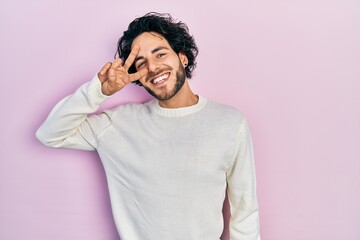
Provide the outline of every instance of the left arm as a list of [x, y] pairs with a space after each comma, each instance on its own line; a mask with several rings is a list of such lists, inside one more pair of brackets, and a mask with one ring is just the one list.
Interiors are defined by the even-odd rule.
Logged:
[[259, 227], [259, 214], [256, 193], [256, 179], [251, 135], [246, 120], [244, 119], [241, 124], [237, 144], [238, 148], [235, 155], [232, 163], [227, 173], [227, 180], [228, 188], [227, 192], [230, 205], [231, 218], [230, 219], [230, 240], [260, 240]]

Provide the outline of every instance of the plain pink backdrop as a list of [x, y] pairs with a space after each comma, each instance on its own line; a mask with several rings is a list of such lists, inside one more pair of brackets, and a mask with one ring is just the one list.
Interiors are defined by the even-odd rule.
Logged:
[[[240, 109], [247, 115], [252, 131], [255, 150], [261, 220], [262, 240], [360, 240], [360, 234], [360, 2], [355, 0], [251, 1], [180, 1], [50, 0], [1, 0], [0, 5], [1, 126], [0, 179], [0, 239], [5, 240], [118, 240], [112, 217], [104, 172], [96, 153], [71, 150], [58, 150], [46, 148], [37, 142], [34, 133], [55, 103], [92, 77], [106, 61], [112, 60], [118, 39], [131, 20], [150, 11], [169, 12], [176, 18], [187, 23], [200, 49], [195, 77], [190, 82], [196, 93]], [[145, 101], [151, 98], [139, 87], [131, 85], [107, 101], [101, 108], [111, 107], [120, 103]]]

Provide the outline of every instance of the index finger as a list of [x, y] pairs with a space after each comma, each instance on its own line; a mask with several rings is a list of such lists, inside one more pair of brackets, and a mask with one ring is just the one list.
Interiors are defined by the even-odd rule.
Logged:
[[131, 51], [123, 66], [126, 70], [127, 72], [133, 63], [136, 57], [139, 52], [140, 48], [138, 45], [135, 45]]
[[139, 71], [129, 75], [129, 79], [131, 83], [132, 82], [140, 79], [148, 74], [148, 70], [147, 68], [143, 68], [139, 70]]

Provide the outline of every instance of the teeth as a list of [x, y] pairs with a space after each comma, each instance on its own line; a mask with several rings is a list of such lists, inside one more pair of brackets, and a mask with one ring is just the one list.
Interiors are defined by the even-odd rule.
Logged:
[[164, 74], [162, 75], [157, 78], [153, 80], [153, 84], [154, 82], [155, 84], [160, 82], [164, 81], [164, 80], [167, 76], [167, 74]]

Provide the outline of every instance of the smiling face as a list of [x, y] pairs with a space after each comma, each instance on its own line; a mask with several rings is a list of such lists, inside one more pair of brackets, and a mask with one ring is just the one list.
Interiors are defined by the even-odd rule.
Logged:
[[187, 58], [185, 54], [182, 53], [176, 54], [164, 37], [157, 33], [153, 32], [144, 32], [134, 39], [132, 46], [139, 45], [140, 50], [135, 60], [134, 64], [137, 71], [143, 68], [148, 68], [148, 74], [139, 80], [146, 90], [157, 99], [162, 101], [171, 99], [174, 96], [180, 91], [184, 84], [186, 79], [185, 71], [184, 67], [187, 62]]

